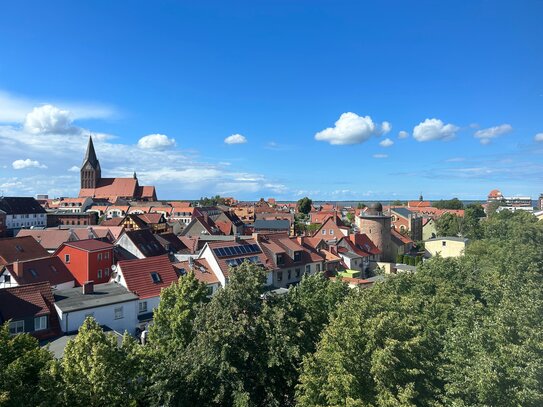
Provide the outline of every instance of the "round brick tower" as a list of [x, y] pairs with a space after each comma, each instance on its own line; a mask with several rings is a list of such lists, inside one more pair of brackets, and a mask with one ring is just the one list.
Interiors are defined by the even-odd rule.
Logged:
[[392, 261], [391, 226], [391, 216], [383, 215], [383, 206], [379, 203], [373, 203], [368, 206], [366, 211], [361, 213], [358, 219], [358, 226], [360, 230], [360, 233], [366, 234], [381, 251], [381, 261], [389, 262]]

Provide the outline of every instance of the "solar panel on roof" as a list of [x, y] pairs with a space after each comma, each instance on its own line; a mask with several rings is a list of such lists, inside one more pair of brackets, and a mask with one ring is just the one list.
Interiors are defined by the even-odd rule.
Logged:
[[224, 250], [226, 253], [226, 255], [230, 256], [234, 254], [231, 250], [231, 248], [229, 247], [225, 247]]
[[243, 246], [239, 246], [240, 252], [243, 254], [247, 253], [245, 245], [241, 245]]
[[258, 245], [257, 244], [253, 244], [251, 245], [253, 248], [254, 252], [260, 252], [260, 249]]

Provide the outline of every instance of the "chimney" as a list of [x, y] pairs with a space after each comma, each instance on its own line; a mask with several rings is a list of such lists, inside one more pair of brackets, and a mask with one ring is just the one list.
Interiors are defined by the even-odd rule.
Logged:
[[261, 234], [257, 233], [258, 232], [254, 232], [252, 233], [252, 237], [256, 242], [260, 242], [262, 240], [261, 238]]
[[87, 281], [83, 283], [82, 291], [84, 295], [91, 294], [95, 293], [94, 292], [94, 283], [91, 279], [91, 281]]
[[23, 277], [24, 265], [18, 260], [16, 260], [13, 264], [13, 271], [16, 277]]
[[209, 216], [207, 211], [206, 210], [203, 214], [203, 216], [205, 223], [209, 223]]
[[188, 260], [189, 267], [192, 272], [194, 265], [194, 259], [193, 257], [189, 257]]
[[87, 226], [88, 238], [89, 239], [94, 239], [95, 237], [94, 233], [93, 228], [89, 226], [88, 228]]

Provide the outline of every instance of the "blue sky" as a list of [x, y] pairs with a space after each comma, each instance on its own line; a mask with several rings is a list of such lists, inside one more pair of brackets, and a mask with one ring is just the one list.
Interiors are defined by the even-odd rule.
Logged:
[[[273, 196], [279, 199], [296, 199], [305, 195], [324, 200], [416, 199], [421, 191], [429, 200], [456, 196], [466, 199], [484, 198], [490, 189], [499, 188], [506, 195], [524, 194], [536, 197], [543, 189], [543, 1], [381, 1], [272, 1], [237, 2], [121, 1], [29, 1], [4, 3], [0, 17], [0, 189], [6, 195], [48, 193], [53, 196], [78, 194], [78, 171], [89, 132], [94, 134], [104, 176], [128, 176], [136, 169], [141, 183], [156, 184], [159, 197], [186, 199], [218, 194], [248, 199]], [[234, 140], [246, 143], [229, 144], [224, 141], [235, 134]]]

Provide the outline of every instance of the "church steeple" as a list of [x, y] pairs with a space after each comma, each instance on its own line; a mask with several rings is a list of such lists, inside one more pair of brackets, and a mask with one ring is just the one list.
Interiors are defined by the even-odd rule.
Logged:
[[96, 155], [92, 139], [92, 136], [89, 136], [89, 141], [87, 147], [86, 153], [83, 161], [80, 174], [81, 174], [81, 188], [84, 189], [90, 188], [92, 189], [96, 188], [101, 178], [101, 170], [99, 162]]

